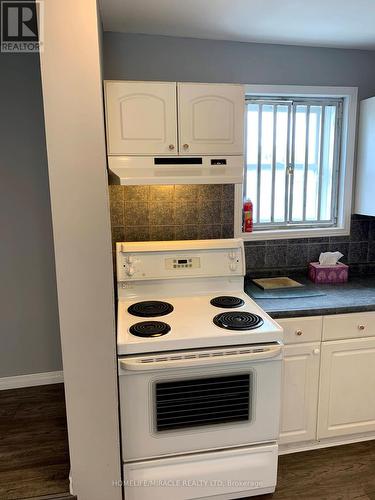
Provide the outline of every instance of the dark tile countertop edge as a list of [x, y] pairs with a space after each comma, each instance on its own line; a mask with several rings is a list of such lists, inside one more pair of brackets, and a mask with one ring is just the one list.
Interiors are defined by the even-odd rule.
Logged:
[[336, 285], [317, 285], [311, 282], [304, 275], [292, 275], [290, 277], [304, 284], [307, 290], [312, 290], [324, 293], [324, 295], [309, 297], [302, 297], [291, 299], [282, 298], [283, 291], [280, 291], [281, 297], [272, 299], [268, 298], [255, 298], [248, 292], [247, 288], [250, 278], [245, 280], [245, 292], [265, 311], [274, 319], [315, 316], [375, 311], [375, 276], [363, 277], [354, 277], [350, 279], [348, 283]]
[[[303, 309], [283, 310], [268, 311], [263, 307], [259, 304], [273, 319], [280, 319], [289, 318], [304, 317], [321, 316], [339, 314], [345, 314], [359, 312], [364, 312], [375, 311], [375, 305], [359, 306], [350, 306], [335, 308], [327, 307], [329, 308], [315, 309], [311, 309], [307, 308]], [[252, 299], [255, 300], [257, 303], [257, 299]]]

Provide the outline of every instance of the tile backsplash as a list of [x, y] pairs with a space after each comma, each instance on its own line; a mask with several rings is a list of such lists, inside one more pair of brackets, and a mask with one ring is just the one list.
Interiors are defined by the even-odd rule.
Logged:
[[351, 274], [375, 273], [375, 217], [352, 215], [351, 232], [349, 236], [318, 238], [274, 240], [251, 242], [245, 242], [247, 274], [253, 277], [260, 276], [264, 277], [301, 272], [306, 272], [308, 262], [318, 261], [321, 252], [332, 251], [340, 251], [344, 256], [340, 261], [350, 265]]
[[[176, 185], [154, 186], [121, 186], [109, 185], [110, 197], [112, 234], [113, 241], [135, 241], [228, 238], [233, 237], [234, 197], [234, 185]], [[271, 276], [299, 272], [306, 272], [308, 262], [317, 261], [321, 252], [337, 250], [344, 254], [343, 262], [350, 264], [351, 272], [356, 274], [375, 273], [375, 217], [352, 215], [351, 236], [338, 237], [274, 240], [245, 242], [247, 273], [251, 276]]]
[[147, 186], [110, 186], [111, 219], [113, 240], [118, 241], [178, 240], [192, 239], [233, 238], [234, 185], [173, 185]]

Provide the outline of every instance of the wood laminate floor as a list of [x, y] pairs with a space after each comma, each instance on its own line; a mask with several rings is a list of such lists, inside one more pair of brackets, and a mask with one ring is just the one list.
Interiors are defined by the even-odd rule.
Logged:
[[[67, 495], [69, 488], [68, 480], [69, 464], [64, 392], [62, 384], [58, 384], [13, 390], [0, 391], [0, 500], [23, 500], [27, 499], [40, 500], [73, 500], [73, 497]], [[375, 440], [361, 443], [281, 456], [279, 460], [278, 484], [276, 492], [272, 495], [249, 497], [254, 500], [375, 500]]]
[[0, 500], [14, 500], [54, 495], [58, 498], [69, 491], [69, 461], [64, 392], [63, 384], [49, 385], [0, 391]]
[[273, 495], [256, 496], [250, 498], [260, 500], [371, 500], [375, 500], [375, 440], [360, 443], [280, 456], [279, 461], [278, 483], [276, 491]]

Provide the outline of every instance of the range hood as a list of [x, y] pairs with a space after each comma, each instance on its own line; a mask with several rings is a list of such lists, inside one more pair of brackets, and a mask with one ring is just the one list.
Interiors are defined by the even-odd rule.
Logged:
[[136, 156], [108, 156], [108, 163], [111, 183], [125, 185], [160, 184], [234, 184], [243, 182], [244, 168], [244, 158], [242, 155], [236, 156], [226, 156], [219, 155], [215, 156], [146, 156], [142, 157]]

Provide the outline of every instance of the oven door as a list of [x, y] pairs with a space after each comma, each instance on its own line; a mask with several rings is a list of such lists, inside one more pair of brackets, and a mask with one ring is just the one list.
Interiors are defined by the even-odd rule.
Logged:
[[125, 462], [156, 457], [275, 441], [278, 436], [279, 424], [282, 350], [279, 344], [271, 344], [220, 349], [175, 352], [156, 355], [132, 356], [119, 359], [119, 382], [123, 456]]

